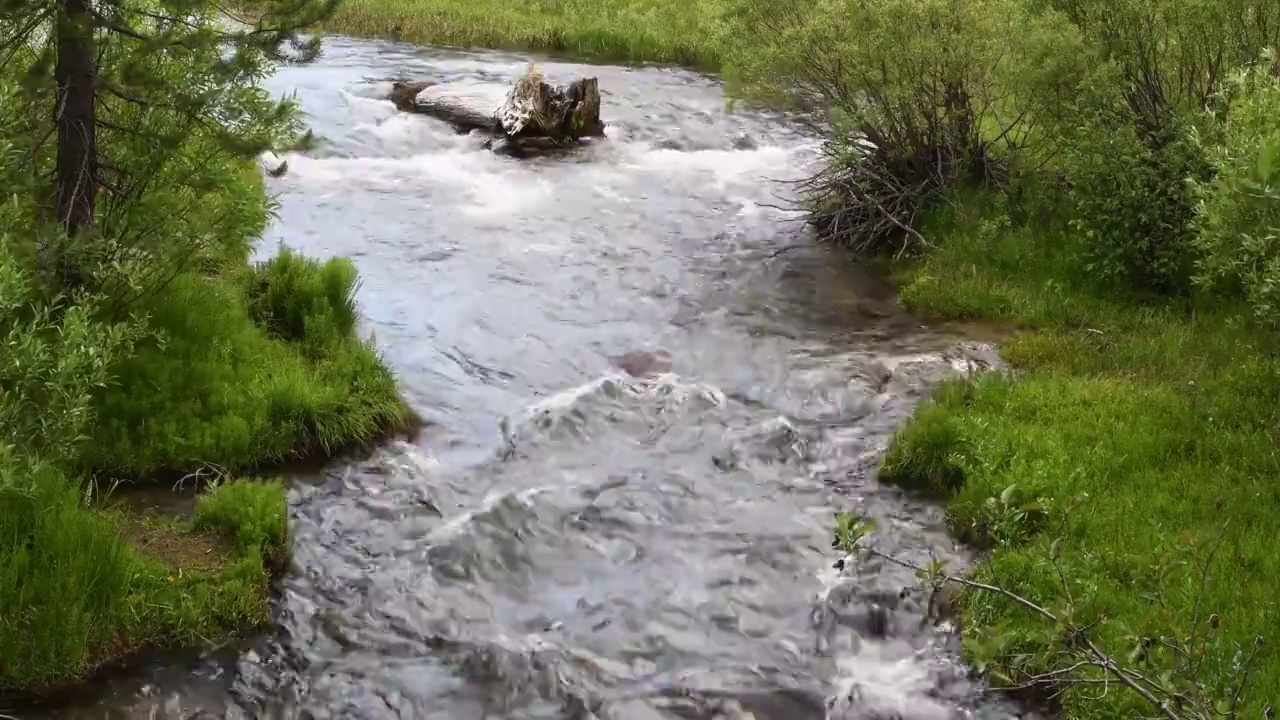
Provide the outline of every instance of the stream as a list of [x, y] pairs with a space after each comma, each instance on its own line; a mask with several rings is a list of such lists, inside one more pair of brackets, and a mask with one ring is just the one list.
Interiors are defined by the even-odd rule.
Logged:
[[[273, 90], [297, 93], [320, 146], [288, 157], [288, 173], [268, 180], [280, 210], [259, 251], [265, 258], [281, 242], [315, 257], [351, 256], [360, 268], [363, 324], [400, 377], [406, 397], [430, 424], [413, 442], [393, 442], [366, 459], [295, 477], [289, 496], [294, 550], [269, 633], [198, 657], [161, 657], [26, 718], [360, 718], [643, 720], [936, 720], [1016, 717], [1016, 712], [989, 702], [957, 659], [953, 630], [921, 621], [922, 600], [911, 572], [880, 562], [834, 568], [833, 513], [848, 508], [876, 519], [876, 547], [909, 560], [969, 561], [944, 530], [942, 510], [877, 484], [872, 473], [891, 435], [937, 380], [995, 360], [990, 350], [955, 330], [926, 328], [899, 308], [890, 284], [837, 250], [815, 245], [787, 204], [788, 180], [803, 176], [816, 159], [819, 139], [770, 115], [728, 110], [717, 82], [683, 70], [538, 63], [551, 82], [598, 76], [608, 137], [567, 158], [520, 161], [495, 155], [436, 120], [396, 112], [384, 96], [394, 79], [432, 78], [496, 105], [530, 60], [517, 54], [444, 50], [333, 37], [315, 64], [284, 68], [268, 81]], [[669, 352], [671, 370], [636, 377], [619, 370], [617, 358], [630, 351]]]

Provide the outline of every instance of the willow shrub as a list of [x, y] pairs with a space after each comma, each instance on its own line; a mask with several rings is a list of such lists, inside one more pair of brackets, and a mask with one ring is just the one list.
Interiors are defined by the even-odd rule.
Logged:
[[1057, 104], [1057, 96], [1081, 75], [1079, 39], [1061, 15], [1031, 12], [1018, 0], [735, 0], [717, 5], [714, 26], [731, 91], [744, 98], [797, 112], [830, 129], [825, 168], [807, 185], [813, 222], [827, 238], [873, 251], [926, 244], [914, 227], [918, 218], [947, 190], [966, 183], [1004, 184], [1019, 157], [1034, 141], [1032, 118]]
[[1267, 0], [1032, 0], [1037, 8], [1069, 18], [1089, 48], [1092, 68], [1088, 81], [1079, 86], [1066, 110], [1050, 118], [1057, 154], [1054, 165], [1064, 173], [1073, 203], [1073, 226], [1086, 240], [1084, 272], [1115, 290], [1178, 296], [1191, 292], [1199, 248], [1195, 241], [1197, 204], [1191, 185], [1210, 182], [1215, 171], [1205, 154], [1206, 145], [1195, 141], [1196, 134], [1214, 135], [1226, 109], [1224, 91], [1237, 68], [1253, 62], [1264, 49], [1280, 43], [1280, 4]]
[[[1231, 82], [1227, 117], [1220, 142], [1210, 145], [1208, 156], [1214, 170], [1214, 180], [1197, 185], [1197, 247], [1200, 252], [1197, 281], [1202, 287], [1245, 299], [1257, 319], [1271, 326], [1280, 325], [1280, 113], [1280, 77], [1265, 65], [1244, 71]], [[1275, 63], [1276, 55], [1267, 56], [1268, 65]]]

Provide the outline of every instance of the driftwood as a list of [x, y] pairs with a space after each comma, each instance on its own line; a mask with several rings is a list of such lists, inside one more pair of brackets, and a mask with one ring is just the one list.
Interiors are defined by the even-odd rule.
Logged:
[[477, 131], [493, 137], [487, 145], [497, 152], [519, 156], [543, 153], [571, 147], [586, 138], [604, 136], [604, 126], [599, 117], [600, 99], [597, 78], [582, 78], [562, 87], [554, 87], [543, 81], [541, 74], [531, 68], [511, 89], [501, 107], [491, 112], [484, 112], [456, 100], [424, 92], [435, 84], [429, 81], [395, 82], [388, 97], [401, 111], [424, 114], [447, 122], [462, 134]]

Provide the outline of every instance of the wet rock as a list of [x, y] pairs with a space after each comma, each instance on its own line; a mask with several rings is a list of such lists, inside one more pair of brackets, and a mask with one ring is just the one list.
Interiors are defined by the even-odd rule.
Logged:
[[935, 353], [882, 359], [882, 363], [890, 372], [888, 381], [883, 384], [886, 391], [897, 394], [914, 395], [927, 392], [941, 381], [957, 377], [971, 377], [988, 371], [1002, 371], [1005, 367], [996, 349], [989, 344], [964, 342], [955, 345], [940, 353]]
[[634, 350], [614, 359], [615, 364], [633, 377], [642, 377], [661, 374], [668, 372], [672, 369], [672, 359], [669, 353], [664, 350], [651, 351], [639, 350]]
[[585, 138], [604, 136], [604, 126], [600, 118], [600, 95], [597, 78], [580, 78], [565, 86], [553, 86], [545, 82], [541, 73], [531, 67], [509, 91], [503, 104], [496, 110], [477, 108], [465, 98], [451, 96], [444, 88], [430, 81], [395, 82], [388, 97], [399, 110], [427, 115], [449, 123], [460, 133], [480, 132], [493, 137], [485, 146], [497, 153], [515, 157], [527, 157], [549, 153], [574, 146]]

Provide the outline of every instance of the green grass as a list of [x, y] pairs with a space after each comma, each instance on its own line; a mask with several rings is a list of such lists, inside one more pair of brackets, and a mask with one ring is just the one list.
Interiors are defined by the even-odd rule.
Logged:
[[420, 43], [520, 50], [539, 50], [586, 60], [671, 63], [711, 70], [718, 69], [719, 57], [700, 21], [700, 2], [671, 0], [626, 0], [603, 2], [581, 0], [346, 0], [324, 28], [331, 31], [361, 36], [391, 38]]
[[356, 336], [353, 294], [356, 278], [354, 267], [345, 258], [319, 263], [283, 250], [276, 258], [253, 269], [225, 276], [182, 275], [144, 308], [159, 339], [140, 346], [117, 370], [117, 383], [98, 396], [94, 437], [82, 460], [89, 470], [126, 479], [192, 471], [210, 463], [231, 471], [266, 466], [314, 455], [326, 456], [348, 447], [364, 445], [410, 422], [410, 412], [398, 394], [394, 378], [370, 344]]
[[[288, 525], [282, 484], [242, 481], [220, 484], [199, 498], [193, 521], [141, 514], [124, 506], [104, 507], [85, 493], [84, 474], [97, 475], [99, 488], [111, 478], [134, 481], [166, 473], [188, 473], [209, 463], [225, 470], [256, 468], [367, 443], [410, 421], [392, 376], [369, 343], [356, 336], [355, 270], [348, 260], [318, 262], [285, 251], [259, 266], [220, 266], [215, 274], [182, 274], [139, 309], [148, 316], [146, 340], [109, 359], [113, 383], [86, 374], [84, 358], [110, 352], [102, 328], [75, 329], [65, 315], [62, 326], [15, 326], [1, 355], [0, 378], [16, 389], [5, 401], [20, 403], [33, 387], [45, 388], [47, 416], [14, 415], [0, 436], [0, 689], [39, 691], [75, 682], [144, 648], [212, 643], [241, 627], [267, 622], [269, 574], [284, 567]], [[51, 438], [68, 439], [82, 425], [90, 441], [52, 443]], [[9, 283], [8, 292], [19, 293], [25, 286]]]
[[[6, 610], [0, 617], [0, 689], [39, 689], [75, 681], [138, 650], [165, 645], [201, 643], [225, 636], [228, 630], [268, 621], [268, 573], [286, 554], [284, 487], [279, 483], [228, 482], [198, 498], [195, 523], [86, 505], [76, 484], [46, 466], [28, 494], [7, 483], [0, 490], [0, 607]], [[18, 467], [4, 469], [7, 481]]]
[[[930, 257], [903, 272], [905, 302], [922, 315], [942, 319], [980, 319], [1004, 323], [1014, 331], [1002, 350], [1016, 372], [946, 384], [900, 432], [887, 457], [882, 478], [947, 496], [949, 521], [955, 534], [992, 551], [977, 575], [1046, 603], [1062, 596], [1049, 545], [1061, 536], [1062, 561], [1084, 619], [1106, 615], [1097, 632], [1107, 648], [1123, 657], [1131, 648], [1130, 636], [1187, 629], [1199, 582], [1194, 567], [1173, 562], [1202, 552], [1225, 523], [1226, 530], [1204, 600], [1204, 611], [1221, 615], [1220, 641], [1207, 652], [1207, 678], [1212, 689], [1233, 676], [1232, 657], [1260, 634], [1275, 643], [1280, 622], [1274, 579], [1280, 576], [1280, 554], [1275, 553], [1276, 513], [1280, 506], [1280, 367], [1277, 338], [1250, 327], [1244, 314], [1221, 308], [1205, 312], [1108, 296], [1082, 282], [1072, 237], [1047, 225], [1008, 223], [1000, 213], [972, 212], [935, 221], [927, 234], [941, 246]], [[966, 633], [997, 628], [1004, 641], [998, 659], [1010, 666], [1021, 654], [1051, 651], [1058, 639], [1037, 620], [1001, 597], [969, 592], [961, 604]], [[1101, 701], [1074, 690], [1064, 695], [1064, 717], [1133, 717], [1132, 697], [1114, 687]], [[1265, 652], [1254, 671], [1245, 716], [1260, 716], [1263, 702], [1280, 696], [1280, 654]]]

